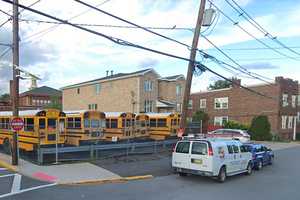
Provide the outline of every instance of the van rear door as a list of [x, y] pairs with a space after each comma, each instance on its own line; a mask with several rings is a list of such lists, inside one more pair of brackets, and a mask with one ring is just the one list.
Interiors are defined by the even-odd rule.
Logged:
[[207, 142], [199, 141], [193, 141], [192, 143], [191, 152], [190, 165], [190, 169], [194, 170], [207, 171], [211, 171], [212, 169], [212, 156], [209, 155], [209, 146]]
[[189, 169], [190, 164], [190, 141], [182, 141], [178, 142], [172, 155], [172, 167], [181, 168]]

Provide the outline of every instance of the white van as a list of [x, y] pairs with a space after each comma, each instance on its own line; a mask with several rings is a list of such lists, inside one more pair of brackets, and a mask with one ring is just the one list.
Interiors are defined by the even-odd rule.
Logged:
[[179, 173], [180, 176], [185, 176], [188, 174], [193, 174], [213, 177], [217, 177], [220, 182], [224, 182], [227, 176], [230, 176], [238, 174], [245, 173], [249, 176], [252, 172], [252, 156], [243, 145], [240, 141], [232, 140], [227, 140], [211, 138], [200, 139], [196, 138], [187, 138], [180, 141], [178, 141], [176, 145], [172, 154], [172, 166], [175, 171]]

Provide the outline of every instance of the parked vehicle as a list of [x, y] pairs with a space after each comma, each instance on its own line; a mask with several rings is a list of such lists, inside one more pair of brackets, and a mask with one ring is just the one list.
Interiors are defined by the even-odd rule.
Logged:
[[274, 154], [272, 150], [264, 145], [262, 144], [258, 144], [251, 143], [243, 145], [247, 148], [248, 151], [252, 153], [252, 157], [253, 167], [258, 170], [262, 169], [263, 166], [272, 164], [274, 160]]
[[217, 130], [210, 132], [207, 135], [207, 137], [221, 138], [225, 139], [228, 138], [241, 141], [241, 142], [245, 143], [250, 141], [250, 137], [249, 133], [245, 130], [235, 129], [217, 129]]
[[227, 176], [230, 176], [238, 174], [245, 173], [249, 175], [252, 173], [252, 154], [245, 149], [240, 141], [232, 140], [227, 140], [212, 138], [205, 138], [189, 137], [179, 141], [178, 141], [176, 145], [172, 154], [172, 166], [175, 171], [179, 173], [180, 176], [185, 176], [188, 174], [192, 174], [212, 177], [216, 177], [220, 182], [224, 182]]

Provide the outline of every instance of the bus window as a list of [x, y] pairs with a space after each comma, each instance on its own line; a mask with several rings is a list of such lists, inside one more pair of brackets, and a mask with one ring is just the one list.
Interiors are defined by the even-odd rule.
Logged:
[[76, 117], [77, 118], [73, 118], [76, 119], [74, 121], [75, 123], [74, 126], [75, 124], [74, 128], [80, 129], [81, 127], [81, 118]]
[[52, 118], [48, 118], [48, 129], [56, 129], [56, 119]]
[[150, 127], [156, 127], [156, 119], [150, 119]]
[[166, 127], [166, 119], [158, 119], [157, 126], [158, 127]]
[[111, 119], [110, 128], [118, 128], [118, 120], [116, 119]]
[[68, 129], [72, 129], [73, 127], [73, 118], [67, 118], [67, 127]]
[[110, 120], [108, 119], [106, 119], [106, 128], [110, 128]]
[[46, 125], [46, 123], [45, 119], [41, 118], [43, 119], [39, 119], [39, 129], [45, 129]]
[[99, 126], [99, 121], [94, 119], [92, 119], [91, 122], [91, 127], [94, 128], [98, 128]]
[[24, 131], [34, 131], [34, 119], [32, 118], [25, 118], [24, 123]]
[[84, 127], [86, 128], [90, 128], [90, 120], [88, 119], [84, 119]]

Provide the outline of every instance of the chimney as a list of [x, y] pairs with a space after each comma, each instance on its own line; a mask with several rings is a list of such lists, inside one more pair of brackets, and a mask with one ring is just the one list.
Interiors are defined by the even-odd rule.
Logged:
[[232, 79], [232, 87], [235, 88], [239, 88], [241, 84], [241, 79], [237, 79], [236, 78]]
[[111, 77], [113, 74], [113, 70], [111, 70]]
[[275, 77], [275, 83], [279, 84], [285, 79], [281, 76], [277, 77]]
[[109, 70], [106, 70], [106, 76], [109, 76]]

